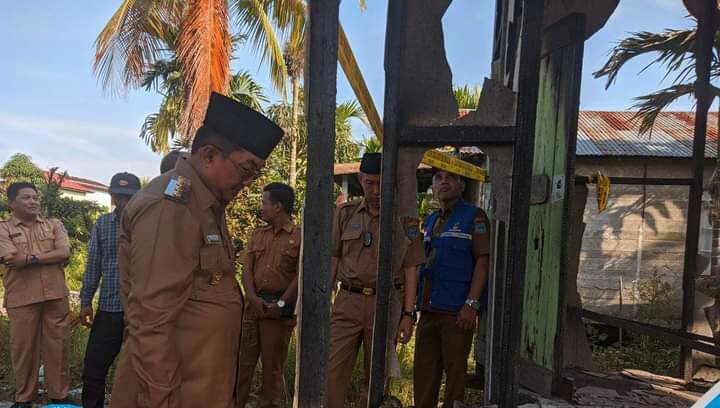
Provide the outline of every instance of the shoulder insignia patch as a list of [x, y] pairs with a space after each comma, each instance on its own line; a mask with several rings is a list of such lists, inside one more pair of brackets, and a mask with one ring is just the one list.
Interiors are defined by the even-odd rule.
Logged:
[[405, 217], [403, 221], [405, 232], [408, 239], [414, 240], [420, 236], [419, 222], [417, 218], [411, 217]]
[[407, 237], [411, 240], [414, 240], [419, 237], [420, 233], [420, 232], [417, 226], [410, 226], [409, 228], [408, 226], [406, 233]]
[[189, 195], [191, 184], [191, 180], [183, 176], [179, 176], [176, 178], [174, 178], [169, 181], [163, 194], [168, 198], [184, 203], [187, 203], [189, 199]]

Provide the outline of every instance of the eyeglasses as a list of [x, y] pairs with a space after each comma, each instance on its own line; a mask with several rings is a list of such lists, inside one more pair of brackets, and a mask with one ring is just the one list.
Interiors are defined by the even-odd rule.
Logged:
[[240, 176], [242, 180], [251, 180], [253, 181], [259, 178], [262, 174], [261, 170], [253, 170], [245, 167], [239, 164], [232, 159], [228, 156], [227, 158], [233, 165], [237, 171]]

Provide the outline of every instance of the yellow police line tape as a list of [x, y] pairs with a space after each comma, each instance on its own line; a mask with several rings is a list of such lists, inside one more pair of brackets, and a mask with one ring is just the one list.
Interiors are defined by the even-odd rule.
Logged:
[[484, 169], [454, 157], [453, 157], [434, 149], [426, 151], [421, 162], [427, 165], [460, 175], [464, 177], [483, 182], [487, 181], [487, 171]]
[[605, 175], [599, 171], [594, 174], [587, 177], [588, 184], [596, 184], [596, 190], [598, 210], [598, 214], [604, 212], [607, 207], [609, 198], [610, 190], [611, 183], [609, 177]]

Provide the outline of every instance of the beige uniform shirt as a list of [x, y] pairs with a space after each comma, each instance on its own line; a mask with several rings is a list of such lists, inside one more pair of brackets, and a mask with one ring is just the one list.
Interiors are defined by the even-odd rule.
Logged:
[[301, 228], [290, 222], [274, 233], [272, 226], [265, 226], [258, 229], [254, 232], [249, 241], [245, 253], [243, 263], [252, 272], [257, 293], [266, 293], [281, 296], [298, 275], [298, 261], [301, 237]]
[[[173, 408], [202, 406], [224, 408], [232, 408], [243, 305], [242, 295], [235, 277], [234, 254], [222, 207], [187, 160], [180, 159], [175, 169], [153, 180], [150, 185], [135, 195], [125, 210], [121, 223], [119, 258], [121, 296], [125, 307], [126, 333], [113, 391], [112, 407], [143, 408]], [[175, 187], [175, 181], [185, 181], [185, 189]]]
[[[377, 275], [379, 239], [379, 216], [375, 217], [368, 212], [366, 206], [366, 201], [362, 199], [346, 203], [336, 208], [333, 226], [332, 250], [332, 256], [338, 258], [337, 280], [358, 287], [376, 287]], [[393, 283], [404, 283], [403, 267], [410, 267], [422, 264], [425, 260], [421, 238], [417, 229], [406, 233], [406, 229], [397, 218], [393, 230], [394, 236], [393, 259]]]
[[[4, 306], [9, 308], [18, 307], [50, 300], [59, 299], [68, 296], [68, 289], [65, 282], [64, 269], [64, 263], [49, 265], [30, 265], [20, 268], [6, 268], [3, 277], [5, 292]], [[7, 221], [0, 222], [0, 257], [9, 257], [19, 252], [31, 255], [37, 255], [60, 248], [70, 248], [68, 236], [61, 222], [56, 219], [46, 219], [39, 216], [36, 221], [29, 225], [24, 224], [21, 220], [14, 216]]]

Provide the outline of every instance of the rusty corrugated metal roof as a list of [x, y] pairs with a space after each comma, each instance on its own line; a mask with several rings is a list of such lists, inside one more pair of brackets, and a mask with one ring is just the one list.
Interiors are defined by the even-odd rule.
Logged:
[[[622, 156], [692, 158], [692, 146], [694, 127], [694, 112], [662, 112], [656, 120], [654, 130], [645, 134], [639, 134], [640, 121], [632, 118], [636, 112], [626, 111], [615, 112], [611, 111], [579, 111], [578, 135], [576, 152], [578, 156]], [[705, 158], [715, 158], [717, 154], [718, 126], [718, 112], [709, 113]]]

